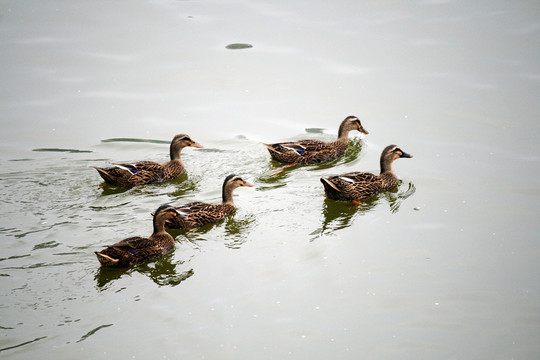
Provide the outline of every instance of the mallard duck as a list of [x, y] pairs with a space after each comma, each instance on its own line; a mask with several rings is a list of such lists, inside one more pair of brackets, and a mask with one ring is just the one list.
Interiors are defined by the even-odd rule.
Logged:
[[392, 165], [393, 161], [399, 158], [412, 158], [413, 156], [404, 152], [397, 145], [389, 145], [383, 151], [380, 158], [380, 175], [364, 172], [353, 172], [320, 179], [324, 186], [325, 192], [327, 197], [334, 200], [348, 201], [352, 201], [359, 204], [361, 199], [367, 198], [383, 190], [387, 190], [396, 186], [398, 182], [396, 175], [392, 170]]
[[342, 155], [346, 150], [348, 143], [348, 136], [350, 131], [356, 130], [365, 134], [368, 134], [361, 124], [360, 120], [355, 116], [349, 116], [342, 121], [339, 128], [337, 140], [330, 142], [326, 142], [314, 139], [285, 142], [270, 144], [262, 144], [268, 149], [273, 160], [287, 164], [300, 164], [321, 163], [330, 161]]
[[218, 204], [213, 204], [201, 202], [191, 202], [175, 208], [182, 216], [167, 221], [166, 226], [175, 229], [188, 229], [219, 221], [235, 211], [236, 208], [233, 201], [233, 190], [239, 187], [253, 187], [254, 185], [248, 183], [239, 176], [231, 173], [224, 181], [222, 188], [222, 203]]
[[104, 250], [95, 253], [99, 261], [103, 267], [121, 268], [130, 266], [137, 263], [160, 257], [164, 255], [174, 248], [174, 239], [170, 234], [165, 231], [165, 222], [183, 217], [175, 208], [167, 204], [159, 207], [155, 212], [153, 218], [153, 232], [151, 236], [147, 238], [139, 237], [130, 237], [112, 245], [107, 246]]
[[106, 168], [94, 167], [106, 183], [121, 187], [129, 188], [150, 183], [160, 183], [174, 178], [181, 174], [184, 169], [184, 165], [180, 157], [181, 150], [185, 147], [189, 146], [199, 148], [203, 146], [193, 141], [188, 135], [182, 134], [178, 134], [173, 139], [170, 146], [170, 161], [165, 163], [159, 163], [151, 161], [143, 161], [132, 163], [115, 163], [113, 167]]

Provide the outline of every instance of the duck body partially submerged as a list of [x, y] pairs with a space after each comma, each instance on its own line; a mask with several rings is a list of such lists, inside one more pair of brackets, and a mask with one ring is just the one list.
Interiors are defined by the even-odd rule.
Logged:
[[262, 143], [268, 150], [273, 160], [286, 164], [303, 164], [324, 163], [335, 159], [341, 156], [347, 148], [349, 140], [348, 137], [350, 131], [356, 130], [365, 134], [369, 134], [363, 127], [359, 119], [355, 116], [349, 116], [342, 121], [339, 127], [337, 140], [330, 142], [326, 142], [314, 139], [302, 140], [268, 144]]
[[388, 145], [381, 154], [380, 163], [381, 170], [379, 176], [368, 172], [352, 172], [328, 177], [324, 177], [320, 179], [324, 187], [326, 195], [329, 199], [343, 201], [358, 201], [372, 196], [381, 191], [394, 188], [398, 184], [398, 179], [392, 169], [392, 165], [393, 161], [399, 158], [412, 158], [413, 156], [404, 152], [397, 145]]

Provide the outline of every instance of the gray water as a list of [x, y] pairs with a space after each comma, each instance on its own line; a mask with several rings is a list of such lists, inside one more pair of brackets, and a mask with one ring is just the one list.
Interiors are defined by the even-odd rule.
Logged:
[[[2, 202], [0, 209], [0, 356], [4, 359], [54, 358], [259, 359], [536, 359], [540, 357], [539, 175], [540, 6], [534, 1], [331, 1], [43, 1], [4, 1], [0, 2], [0, 191]], [[236, 213], [222, 222], [191, 231], [170, 231], [177, 241], [174, 253], [122, 272], [101, 270], [93, 252], [126, 237], [151, 235], [151, 212], [163, 203], [180, 204], [195, 200], [219, 203], [221, 182], [229, 173], [238, 173], [257, 187], [235, 190]], [[401, 181], [396, 189], [376, 195], [359, 206], [325, 200], [319, 177], [357, 170], [377, 172], [380, 152], [388, 144], [397, 144], [415, 158], [397, 160], [393, 166]], [[169, 142], [176, 133], [187, 133], [205, 148], [186, 148], [182, 154], [187, 171], [174, 181], [127, 190], [106, 186], [93, 168], [117, 161], [167, 160]], [[306, 138], [333, 140], [340, 121], [348, 115], [358, 115], [370, 135], [353, 134], [346, 155], [330, 164], [301, 166], [274, 173], [277, 166], [260, 143]]]

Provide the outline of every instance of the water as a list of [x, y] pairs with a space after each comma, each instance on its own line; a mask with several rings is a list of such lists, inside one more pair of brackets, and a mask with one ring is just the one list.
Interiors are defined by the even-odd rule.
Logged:
[[[3, 1], [0, 5], [1, 154], [0, 353], [3, 359], [54, 358], [131, 358], [452, 359], [532, 359], [540, 356], [540, 271], [538, 266], [539, 130], [539, 5], [533, 1], [456, 3], [448, 1], [389, 2], [171, 1], [117, 2]], [[164, 203], [180, 204], [194, 200], [219, 202], [223, 178], [234, 171], [257, 186], [235, 190], [237, 213], [223, 221], [192, 232], [172, 231], [177, 249], [163, 258], [122, 272], [101, 270], [92, 251], [130, 236], [151, 234], [151, 212]], [[360, 207], [324, 200], [320, 176], [357, 170], [377, 171], [381, 149], [394, 142], [415, 158], [397, 160], [393, 166], [401, 181], [398, 188], [369, 199]], [[174, 181], [127, 190], [105, 186], [93, 168], [115, 161], [167, 160], [169, 142], [176, 133], [187, 133], [206, 148], [184, 150], [182, 155], [187, 171]], [[330, 164], [291, 168], [278, 173], [261, 143], [304, 138], [334, 139], [340, 121], [349, 114], [359, 116], [370, 135], [353, 134], [347, 154]]]

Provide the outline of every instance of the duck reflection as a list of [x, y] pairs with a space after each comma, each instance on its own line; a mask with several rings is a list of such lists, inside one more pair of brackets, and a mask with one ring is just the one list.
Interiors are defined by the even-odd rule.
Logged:
[[314, 236], [313, 240], [321, 236], [330, 234], [338, 230], [344, 229], [352, 225], [354, 219], [358, 216], [366, 214], [372, 211], [381, 203], [388, 202], [391, 213], [397, 213], [403, 201], [415, 193], [416, 189], [413, 183], [409, 182], [404, 182], [400, 180], [395, 188], [387, 191], [381, 192], [367, 199], [362, 200], [361, 205], [355, 205], [350, 202], [340, 201], [325, 199], [322, 210], [323, 221], [321, 227], [315, 230], [312, 234]]
[[252, 214], [245, 215], [247, 216], [234, 218], [230, 216], [225, 225], [225, 246], [232, 249], [239, 249], [247, 240], [248, 235], [256, 220], [256, 217]]
[[174, 253], [171, 253], [153, 262], [139, 264], [129, 268], [124, 269], [120, 268], [110, 268], [100, 267], [95, 274], [95, 280], [98, 289], [103, 290], [107, 289], [109, 284], [113, 281], [118, 279], [125, 274], [130, 275], [136, 272], [146, 275], [150, 279], [159, 286], [174, 286], [178, 285], [183, 281], [194, 275], [194, 270], [186, 265], [189, 261], [173, 261]]

